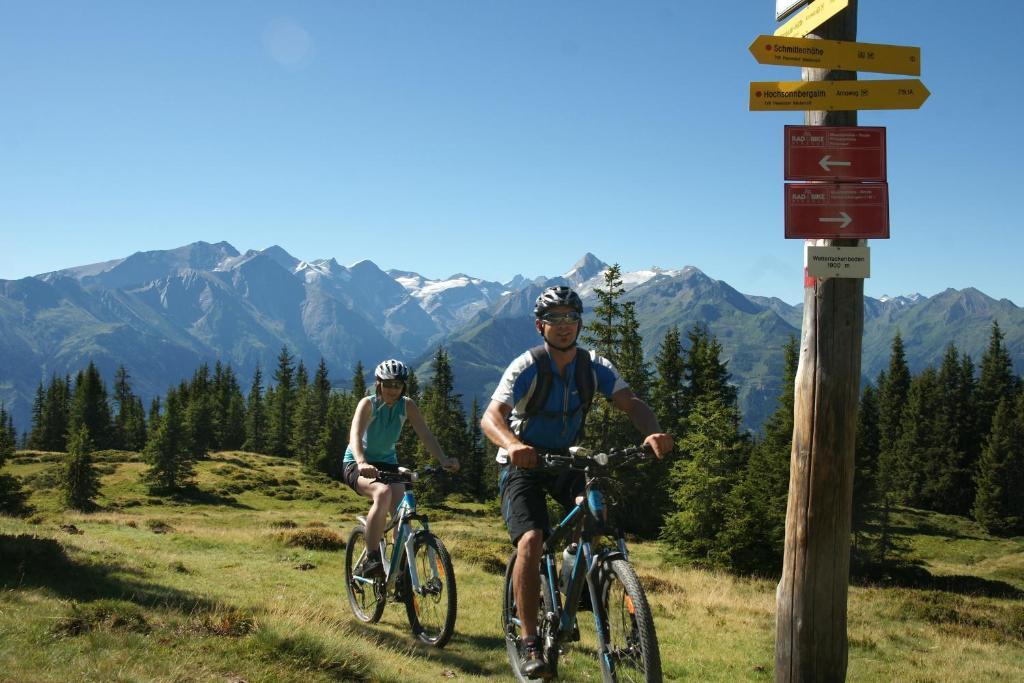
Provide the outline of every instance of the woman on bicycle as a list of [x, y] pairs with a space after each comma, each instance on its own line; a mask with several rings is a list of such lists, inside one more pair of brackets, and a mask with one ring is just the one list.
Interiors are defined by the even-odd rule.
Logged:
[[367, 516], [366, 541], [369, 555], [360, 573], [366, 576], [380, 575], [384, 570], [379, 550], [379, 543], [389, 515], [399, 504], [404, 493], [404, 484], [387, 485], [377, 480], [378, 471], [394, 472], [399, 469], [395, 447], [405, 421], [409, 420], [422, 442], [443, 468], [454, 472], [459, 469], [458, 459], [446, 457], [439, 443], [426, 424], [415, 402], [404, 394], [409, 373], [408, 367], [399, 360], [389, 359], [380, 363], [375, 370], [375, 395], [363, 397], [357, 404], [351, 425], [349, 443], [344, 456], [343, 478], [347, 485], [361, 495], [370, 499], [372, 504]]

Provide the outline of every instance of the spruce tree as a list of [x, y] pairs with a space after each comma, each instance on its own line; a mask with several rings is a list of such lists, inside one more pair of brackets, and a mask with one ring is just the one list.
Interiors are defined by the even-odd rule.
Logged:
[[93, 444], [98, 449], [111, 448], [112, 420], [106, 387], [95, 364], [91, 360], [86, 370], [79, 372], [76, 379], [69, 420], [69, 435], [73, 433], [83, 426], [87, 429]]
[[31, 425], [27, 443], [28, 448], [34, 450], [43, 450], [43, 441], [46, 428], [44, 421], [46, 417], [45, 410], [45, 399], [46, 393], [41, 380], [38, 385], [33, 403]]
[[889, 477], [890, 491], [899, 502], [915, 507], [933, 509], [940, 503], [936, 499], [937, 491], [948, 488], [949, 482], [945, 469], [947, 463], [953, 459], [951, 451], [940, 443], [938, 425], [939, 393], [938, 375], [934, 368], [929, 367], [912, 379], [903, 411], [899, 438], [893, 447]]
[[[448, 354], [444, 346], [439, 346], [432, 361], [433, 380], [423, 393], [423, 403], [421, 407], [425, 422], [438, 441], [446, 455], [460, 457], [466, 452], [469, 439], [465, 415], [461, 405], [461, 396], [454, 393], [454, 378]], [[433, 478], [420, 487], [421, 497], [428, 503], [438, 502], [445, 494], [457, 492], [461, 487], [461, 476], [455, 475], [447, 479]], [[416, 468], [433, 463], [432, 456], [421, 441], [416, 450]]]
[[325, 419], [318, 438], [316, 449], [316, 455], [313, 464], [314, 469], [324, 472], [333, 477], [340, 478], [342, 470], [342, 464], [347, 443], [354, 406], [351, 396], [344, 394], [331, 394], [328, 399], [328, 404]]
[[1022, 451], [1022, 437], [1009, 402], [1004, 397], [998, 404], [991, 422], [991, 428], [981, 455], [976, 481], [976, 496], [972, 512], [975, 519], [993, 534], [1009, 535], [1024, 531], [1024, 506], [1022, 502], [1021, 487], [1024, 483], [1024, 455]]
[[245, 421], [245, 441], [242, 447], [245, 451], [260, 453], [265, 453], [267, 448], [267, 419], [264, 402], [262, 383], [262, 373], [258, 363], [254, 372], [248, 398]]
[[685, 429], [684, 402], [685, 391], [684, 382], [685, 364], [678, 326], [671, 326], [664, 337], [655, 360], [657, 374], [652, 387], [652, 407], [662, 428], [668, 433], [675, 435], [682, 435]]
[[736, 484], [747, 459], [747, 442], [739, 433], [740, 416], [736, 407], [723, 403], [719, 397], [706, 396], [698, 399], [690, 412], [690, 427], [679, 443], [679, 448], [687, 457], [674, 463], [672, 471], [673, 497], [676, 509], [667, 519], [661, 535], [671, 553], [705, 566], [728, 565], [719, 536], [726, 528], [728, 495]]
[[[594, 291], [598, 301], [593, 310], [593, 316], [581, 334], [581, 341], [616, 366], [622, 349], [623, 309], [621, 299], [625, 292], [621, 277], [621, 271], [618, 264], [614, 264], [603, 272], [604, 287], [595, 287]], [[585, 444], [596, 449], [605, 450], [619, 444], [613, 443], [615, 436], [613, 428], [614, 415], [612, 405], [601, 395], [596, 392], [587, 424]]]
[[[12, 475], [0, 473], [0, 513], [12, 515], [23, 515], [31, 511], [28, 502], [28, 493], [22, 489], [20, 481]], [[0, 471], [7, 460], [15, 454], [15, 441], [7, 428], [0, 428]], [[0, 426], [9, 424], [10, 417], [4, 404], [0, 402]]]
[[120, 365], [115, 376], [114, 393], [114, 401], [117, 407], [113, 430], [115, 447], [124, 450], [139, 451], [144, 447], [146, 439], [145, 413], [141, 401], [133, 392], [130, 385], [130, 376], [126, 368]]
[[95, 499], [99, 491], [99, 475], [92, 461], [93, 448], [87, 428], [81, 424], [71, 435], [69, 439], [67, 457], [62, 474], [60, 487], [64, 504], [68, 507], [87, 512], [95, 508]]
[[271, 454], [283, 457], [291, 456], [290, 441], [295, 405], [295, 391], [293, 358], [285, 345], [278, 356], [278, 366], [274, 374], [275, 383], [273, 394], [273, 402], [267, 401], [270, 407], [268, 448]]
[[1017, 380], [1013, 373], [1012, 360], [1004, 341], [1004, 336], [997, 321], [993, 321], [989, 344], [980, 364], [980, 375], [976, 389], [976, 398], [977, 416], [976, 429], [982, 443], [990, 432], [994, 413], [1000, 401], [1006, 400], [1011, 407], [1015, 397]]
[[145, 474], [145, 478], [156, 491], [171, 492], [179, 490], [188, 484], [194, 474], [193, 460], [184, 421], [184, 412], [180, 390], [170, 389], [165, 400], [165, 411], [147, 442], [143, 457], [149, 464], [149, 468]]
[[181, 392], [185, 409], [184, 415], [186, 435], [190, 456], [194, 461], [206, 458], [215, 437], [214, 412], [214, 398], [208, 363], [202, 363], [195, 372], [186, 390]]
[[878, 485], [879, 433], [877, 392], [873, 386], [869, 385], [863, 389], [859, 407], [855, 451], [854, 478], [852, 504], [853, 553], [856, 564], [865, 564], [878, 558], [881, 554], [870, 532], [870, 526], [879, 524], [877, 507], [880, 500]]
[[752, 449], [750, 457], [737, 483], [727, 495], [724, 528], [718, 540], [718, 554], [724, 564], [734, 571], [772, 576], [777, 576], [781, 570], [785, 535], [785, 525], [793, 427], [795, 377], [799, 360], [799, 350], [796, 339], [791, 337], [782, 350], [783, 356], [782, 390], [777, 400], [778, 406], [765, 423], [764, 436]]
[[352, 382], [352, 395], [357, 401], [368, 395], [367, 390], [367, 382], [364, 367], [361, 361], [358, 360], [353, 371]]
[[962, 357], [953, 343], [947, 346], [938, 374], [939, 394], [936, 421], [936, 439], [949, 455], [949, 460], [943, 464], [944, 477], [942, 485], [936, 488], [937, 509], [942, 512], [964, 515], [969, 514], [974, 496], [973, 474], [979, 452], [974, 431], [975, 410], [973, 405], [974, 399], [974, 383], [973, 364], [966, 354]]

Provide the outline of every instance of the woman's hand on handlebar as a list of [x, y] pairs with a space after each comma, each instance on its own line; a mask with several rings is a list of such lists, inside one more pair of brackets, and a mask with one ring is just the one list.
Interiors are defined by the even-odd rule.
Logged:
[[653, 452], [656, 457], [660, 459], [672, 451], [674, 447], [674, 440], [671, 435], [663, 433], [656, 433], [648, 436], [644, 441], [644, 446], [648, 447]]
[[537, 466], [537, 454], [534, 448], [525, 444], [518, 443], [507, 447], [508, 458], [511, 463], [517, 467], [527, 469]]
[[358, 471], [360, 476], [373, 480], [377, 479], [379, 475], [377, 468], [371, 464], [366, 462], [358, 463]]

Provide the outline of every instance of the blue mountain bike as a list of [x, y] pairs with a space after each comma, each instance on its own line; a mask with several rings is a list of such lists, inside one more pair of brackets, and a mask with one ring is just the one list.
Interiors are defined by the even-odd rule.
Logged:
[[[557, 677], [559, 656], [567, 644], [581, 639], [576, 614], [588, 608], [593, 614], [596, 635], [595, 648], [604, 682], [629, 681], [660, 682], [662, 678], [660, 653], [651, 610], [640, 582], [631, 564], [623, 533], [610, 527], [607, 502], [603, 494], [603, 484], [613, 469], [629, 465], [652, 455], [644, 447], [633, 447], [590, 455], [583, 449], [573, 447], [569, 456], [555, 454], [539, 455], [539, 466], [584, 471], [586, 483], [582, 502], [573, 507], [546, 539], [538, 569], [540, 576], [540, 604], [519, 607], [515, 602], [512, 581], [517, 552], [512, 553], [506, 569], [502, 615], [508, 657], [517, 681], [527, 680], [520, 672], [521, 632], [520, 609], [537, 610], [538, 635], [541, 640], [546, 667], [544, 678]], [[562, 558], [561, 572], [557, 571], [556, 552], [567, 546]]]
[[[367, 556], [365, 515], [357, 517], [358, 523], [348, 537], [345, 558], [345, 585], [349, 603], [356, 617], [365, 623], [376, 623], [382, 616], [388, 597], [405, 604], [408, 620], [413, 632], [421, 641], [438, 648], [444, 647], [454, 632], [457, 609], [456, 581], [450, 556], [444, 545], [430, 530], [427, 516], [417, 512], [413, 493], [409, 486], [423, 476], [436, 473], [436, 469], [428, 467], [417, 473], [404, 469], [394, 473], [379, 472], [377, 480], [387, 484], [402, 483], [407, 485], [403, 498], [381, 538], [380, 551], [384, 564], [384, 576], [363, 576], [361, 570]], [[392, 533], [397, 527], [397, 532], [391, 542]]]

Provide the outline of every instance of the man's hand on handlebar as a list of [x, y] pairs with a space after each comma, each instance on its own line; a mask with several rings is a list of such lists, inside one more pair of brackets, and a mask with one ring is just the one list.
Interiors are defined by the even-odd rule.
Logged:
[[656, 433], [648, 436], [644, 441], [644, 445], [649, 447], [654, 453], [656, 457], [660, 459], [672, 451], [674, 447], [674, 440], [671, 435], [663, 433]]
[[537, 454], [535, 449], [531, 446], [522, 443], [518, 443], [513, 445], [509, 445], [507, 448], [508, 457], [510, 462], [517, 467], [527, 469], [537, 466]]

